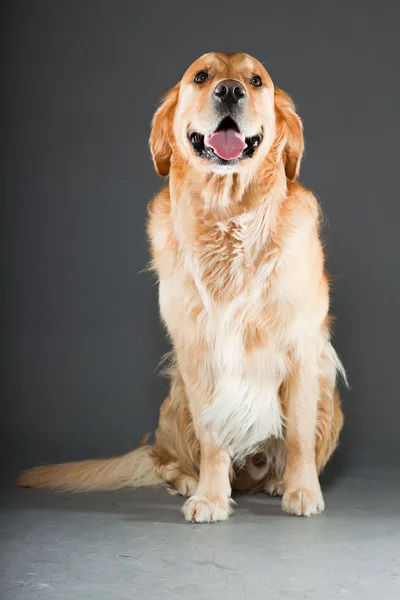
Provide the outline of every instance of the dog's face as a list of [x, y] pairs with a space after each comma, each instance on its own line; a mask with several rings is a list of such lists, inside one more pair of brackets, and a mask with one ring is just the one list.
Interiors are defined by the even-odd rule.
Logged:
[[275, 140], [281, 139], [281, 152], [288, 177], [293, 178], [297, 176], [299, 162], [303, 147], [301, 123], [295, 112], [290, 98], [275, 86], [262, 64], [248, 55], [239, 53], [232, 54], [210, 53], [201, 57], [190, 66], [179, 84], [169, 92], [154, 119], [151, 140], [151, 147], [157, 172], [164, 176], [168, 175], [171, 158], [175, 152], [201, 170], [222, 173], [240, 172], [260, 163], [268, 154]]
[[274, 87], [269, 76], [261, 64], [251, 57], [241, 54], [228, 55], [220, 54], [207, 54], [196, 61], [185, 74], [181, 82], [179, 99], [174, 126], [175, 134], [188, 159], [199, 159], [204, 167], [221, 172], [241, 169], [241, 163], [251, 158], [264, 147], [269, 147], [274, 137], [275, 125], [274, 102]]

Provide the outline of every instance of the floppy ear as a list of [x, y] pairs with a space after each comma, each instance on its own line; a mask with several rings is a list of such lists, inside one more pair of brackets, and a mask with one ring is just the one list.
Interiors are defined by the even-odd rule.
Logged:
[[278, 130], [284, 141], [284, 146], [282, 154], [283, 161], [287, 178], [291, 180], [295, 180], [299, 174], [300, 164], [304, 148], [303, 129], [301, 120], [295, 111], [295, 107], [293, 102], [287, 93], [275, 86], [275, 106], [277, 126]]
[[152, 128], [150, 138], [150, 147], [155, 169], [158, 174], [163, 177], [167, 177], [169, 173], [172, 150], [173, 124], [173, 120], [178, 99], [179, 91], [179, 84], [167, 92], [163, 99], [162, 103], [155, 114], [152, 123]]

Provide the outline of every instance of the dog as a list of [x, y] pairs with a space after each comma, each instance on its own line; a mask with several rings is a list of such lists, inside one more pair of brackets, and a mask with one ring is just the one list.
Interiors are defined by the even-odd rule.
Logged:
[[147, 444], [121, 457], [38, 467], [19, 475], [18, 486], [77, 491], [101, 490], [167, 484], [172, 492], [188, 497], [181, 510], [189, 522], [212, 522], [226, 520], [232, 511], [231, 490], [260, 491], [282, 496], [282, 508], [290, 514], [310, 516], [325, 510], [318, 476], [336, 447], [343, 420], [337, 385], [338, 375], [347, 376], [330, 340], [329, 287], [319, 233], [320, 211], [316, 197], [297, 180], [304, 146], [302, 123], [288, 94], [273, 84], [263, 65], [246, 53], [209, 53], [194, 61], [180, 81], [165, 96], [153, 119], [150, 146], [156, 172], [167, 181], [149, 205], [148, 232], [152, 255], [152, 266], [158, 277], [160, 311], [172, 344], [170, 393], [162, 405], [154, 445]]

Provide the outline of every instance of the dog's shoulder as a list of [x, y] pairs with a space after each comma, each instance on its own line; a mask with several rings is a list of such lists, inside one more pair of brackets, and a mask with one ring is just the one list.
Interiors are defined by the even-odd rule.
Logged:
[[298, 210], [299, 212], [303, 212], [318, 221], [321, 215], [321, 207], [315, 194], [299, 181], [288, 182], [287, 197], [293, 208]]

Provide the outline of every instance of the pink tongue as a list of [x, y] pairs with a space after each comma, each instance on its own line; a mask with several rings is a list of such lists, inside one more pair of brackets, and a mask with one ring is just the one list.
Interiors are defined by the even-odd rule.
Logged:
[[232, 160], [238, 158], [247, 145], [244, 140], [242, 135], [233, 129], [230, 129], [225, 131], [221, 131], [211, 134], [206, 141], [206, 145], [212, 148], [219, 157], [225, 160]]

